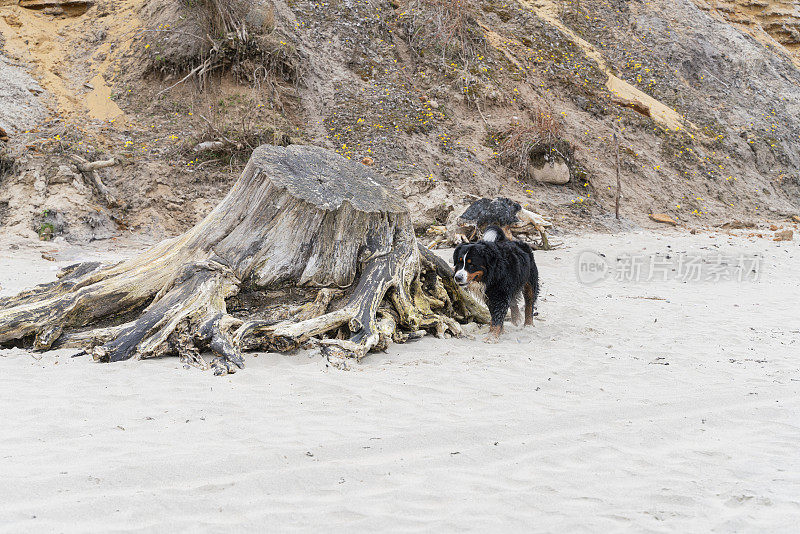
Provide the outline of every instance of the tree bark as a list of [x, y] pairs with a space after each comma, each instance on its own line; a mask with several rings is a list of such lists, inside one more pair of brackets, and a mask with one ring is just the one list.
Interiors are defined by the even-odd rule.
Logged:
[[[100, 362], [178, 354], [185, 362], [223, 374], [243, 366], [242, 350], [252, 348], [285, 351], [316, 344], [334, 363], [342, 364], [345, 358], [361, 358], [370, 350], [426, 333], [460, 335], [459, 323], [488, 320], [488, 312], [455, 284], [448, 264], [417, 244], [407, 205], [375, 172], [325, 149], [293, 145], [285, 148], [265, 145], [256, 149], [242, 174], [227, 196], [206, 218], [184, 234], [162, 242], [134, 258], [112, 265], [85, 263], [65, 268], [58, 281], [0, 300], [0, 343], [20, 342], [39, 350], [55, 347], [83, 347]], [[209, 366], [200, 354], [207, 349], [217, 356]]]

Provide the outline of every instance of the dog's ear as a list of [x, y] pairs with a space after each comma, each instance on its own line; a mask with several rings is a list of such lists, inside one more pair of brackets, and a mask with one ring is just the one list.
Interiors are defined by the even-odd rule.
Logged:
[[455, 267], [457, 260], [457, 259], [461, 250], [465, 245], [464, 243], [460, 243], [455, 249], [453, 254], [453, 258], [452, 262]]
[[501, 270], [499, 267], [500, 255], [496, 246], [497, 245], [491, 244], [483, 244], [481, 252], [485, 261], [486, 271], [484, 275], [484, 279], [487, 284], [491, 284], [496, 278], [500, 276]]

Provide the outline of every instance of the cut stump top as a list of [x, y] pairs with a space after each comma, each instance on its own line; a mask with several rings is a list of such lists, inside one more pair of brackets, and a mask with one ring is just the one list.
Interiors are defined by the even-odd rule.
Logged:
[[268, 176], [275, 185], [286, 188], [292, 196], [299, 198], [325, 210], [337, 210], [345, 200], [359, 211], [371, 213], [377, 212], [400, 213], [407, 213], [408, 209], [402, 197], [394, 191], [384, 178], [362, 164], [349, 160], [338, 154], [319, 147], [299, 145], [292, 145], [285, 147], [262, 145], [253, 152], [250, 162]]

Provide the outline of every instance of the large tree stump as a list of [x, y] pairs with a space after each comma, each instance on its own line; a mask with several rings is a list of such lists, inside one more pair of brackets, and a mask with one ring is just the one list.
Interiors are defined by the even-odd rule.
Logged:
[[243, 366], [242, 349], [287, 350], [317, 344], [334, 363], [426, 333], [460, 335], [459, 323], [488, 321], [487, 311], [454, 283], [449, 266], [416, 242], [407, 205], [381, 178], [367, 167], [320, 148], [294, 145], [286, 148], [265, 145], [256, 149], [242, 174], [224, 200], [201, 222], [181, 236], [162, 242], [134, 258], [114, 265], [83, 263], [63, 269], [57, 282], [42, 285], [13, 297], [0, 299], [0, 344], [19, 343], [41, 350], [53, 347], [82, 347], [101, 362], [177, 354], [188, 363], [208, 368], [200, 353], [207, 349], [217, 355], [211, 365], [221, 374]]

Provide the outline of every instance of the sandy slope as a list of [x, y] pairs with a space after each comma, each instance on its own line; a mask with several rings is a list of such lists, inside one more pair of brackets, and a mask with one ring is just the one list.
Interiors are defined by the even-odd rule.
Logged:
[[[604, 532], [619, 530], [642, 532], [792, 532], [800, 516], [800, 373], [799, 262], [798, 244], [707, 235], [632, 233], [567, 239], [570, 249], [537, 254], [546, 286], [535, 331], [510, 328], [498, 346], [467, 339], [427, 339], [371, 356], [349, 373], [328, 368], [316, 354], [249, 356], [247, 370], [224, 378], [182, 367], [175, 358], [101, 365], [60, 352], [37, 355], [15, 349], [0, 351], [0, 491], [0, 532], [218, 531], [295, 530], [487, 531]], [[761, 281], [705, 283], [606, 281], [591, 287], [577, 283], [574, 261], [585, 248], [611, 256], [622, 253], [679, 251], [763, 253]], [[39, 251], [25, 245], [0, 259], [2, 295], [53, 277], [55, 264], [39, 258]], [[110, 256], [47, 243], [59, 265], [88, 254]]]

